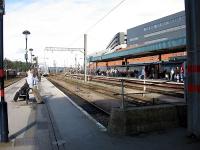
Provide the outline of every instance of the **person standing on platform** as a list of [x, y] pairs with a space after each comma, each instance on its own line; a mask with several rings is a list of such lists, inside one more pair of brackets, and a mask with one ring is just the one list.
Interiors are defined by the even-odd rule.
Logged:
[[145, 70], [145, 66], [142, 68], [141, 75], [140, 79], [145, 79], [145, 73], [146, 75]]
[[35, 97], [35, 98], [37, 102], [38, 103], [42, 103], [42, 99], [39, 93], [38, 88], [38, 80], [39, 82], [37, 75], [37, 71], [34, 69], [30, 69], [32, 70], [28, 71], [27, 82], [29, 84], [29, 88], [31, 88]]
[[175, 74], [177, 83], [178, 82], [180, 82], [180, 71], [179, 67], [176, 67], [176, 71]]
[[185, 64], [182, 64], [180, 70], [180, 74], [181, 82], [184, 82], [184, 66], [183, 65]]
[[173, 68], [171, 68], [170, 75], [170, 80], [173, 81], [174, 79], [174, 73], [175, 73]]

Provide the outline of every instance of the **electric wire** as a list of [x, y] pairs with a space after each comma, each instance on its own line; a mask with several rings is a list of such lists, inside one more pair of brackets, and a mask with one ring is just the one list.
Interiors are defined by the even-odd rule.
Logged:
[[116, 5], [102, 17], [98, 20], [96, 21], [98, 22], [96, 22], [88, 28], [85, 32], [80, 35], [68, 45], [71, 46], [72, 45], [81, 38], [83, 38], [83, 34], [86, 34], [90, 31], [95, 27], [109, 15], [116, 9], [126, 1], [127, 0], [123, 0], [121, 1]]
[[121, 2], [119, 3], [115, 6], [107, 13], [95, 23], [86, 30], [85, 33], [87, 33], [92, 29], [103, 20], [116, 9], [123, 3], [127, 0], [121, 0], [123, 1], [119, 1]]

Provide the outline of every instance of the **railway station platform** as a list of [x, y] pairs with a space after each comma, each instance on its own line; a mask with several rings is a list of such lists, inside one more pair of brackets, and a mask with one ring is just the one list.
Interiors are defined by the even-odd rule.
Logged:
[[71, 99], [58, 89], [51, 83], [47, 79], [43, 78], [41, 85], [41, 94], [44, 98], [45, 102], [49, 111], [53, 125], [54, 132], [57, 140], [56, 139], [57, 146], [65, 149], [74, 150], [94, 150], [92, 149], [101, 150], [113, 150], [111, 149], [119, 150], [123, 149], [130, 150], [134, 149], [135, 150], [167, 150], [171, 149], [178, 150], [198, 150], [200, 146], [200, 143], [186, 137], [186, 128], [179, 128], [163, 131], [146, 134], [142, 134], [135, 136], [116, 136], [110, 135], [96, 122], [85, 112], [75, 104]]
[[[49, 150], [53, 150], [50, 137], [49, 136], [50, 131], [46, 128], [49, 126], [48, 121], [48, 117], [46, 113], [45, 105], [33, 103], [26, 104], [26, 101], [20, 100], [16, 102], [13, 101], [14, 96], [15, 94], [25, 82], [25, 78], [15, 83], [5, 88], [5, 99], [7, 103], [8, 109], [8, 116], [9, 138], [9, 142], [7, 143], [0, 143], [0, 150]], [[30, 94], [30, 100], [34, 101], [34, 97], [33, 94]]]
[[129, 150], [167, 150], [171, 149], [176, 150], [199, 150], [200, 142], [186, 137], [186, 128], [179, 128], [146, 134], [142, 134], [134, 136], [116, 136], [108, 134], [105, 129], [88, 114], [80, 108], [67, 96], [45, 78], [42, 78], [40, 85], [40, 93], [44, 100], [44, 104], [37, 104], [31, 103], [26, 106], [25, 101], [15, 102], [12, 101], [14, 94], [22, 85], [22, 80], [6, 88], [6, 100], [8, 104], [9, 130], [10, 131], [9, 136], [11, 140], [8, 144], [0, 144], [0, 150], [58, 150], [56, 149], [65, 150], [94, 150], [92, 149], [101, 150], [120, 150], [124, 149]]

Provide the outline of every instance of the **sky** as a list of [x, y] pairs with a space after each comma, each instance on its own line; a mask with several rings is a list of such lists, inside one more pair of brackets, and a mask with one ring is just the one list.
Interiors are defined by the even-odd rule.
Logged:
[[[45, 61], [48, 66], [74, 66], [76, 56], [78, 63], [83, 64], [83, 54], [79, 52], [44, 52], [45, 47], [55, 47], [78, 48], [84, 48], [84, 33], [86, 33], [88, 37], [88, 54], [105, 49], [115, 34], [119, 32], [126, 32], [128, 29], [180, 11], [184, 10], [184, 0], [126, 0], [116, 9], [94, 27], [90, 28], [92, 26], [100, 19], [104, 16], [113, 8], [123, 0], [6, 0], [6, 13], [4, 17], [4, 57], [5, 57], [11, 60], [18, 60], [25, 61], [24, 57], [25, 51], [25, 36], [21, 33], [25, 30], [29, 30], [31, 33], [28, 37], [28, 49], [33, 48], [33, 54], [39, 58], [40, 64], [44, 64]], [[29, 56], [29, 62], [30, 60], [30, 54]]]

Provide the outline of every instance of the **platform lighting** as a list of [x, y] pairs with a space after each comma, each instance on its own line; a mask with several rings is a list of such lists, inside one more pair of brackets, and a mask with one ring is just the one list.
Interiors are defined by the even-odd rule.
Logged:
[[29, 32], [31, 31], [26, 30], [21, 33], [25, 35], [26, 47], [25, 48], [26, 52], [25, 54], [26, 66], [27, 64], [28, 56], [27, 43], [28, 39], [28, 35], [32, 34]]

